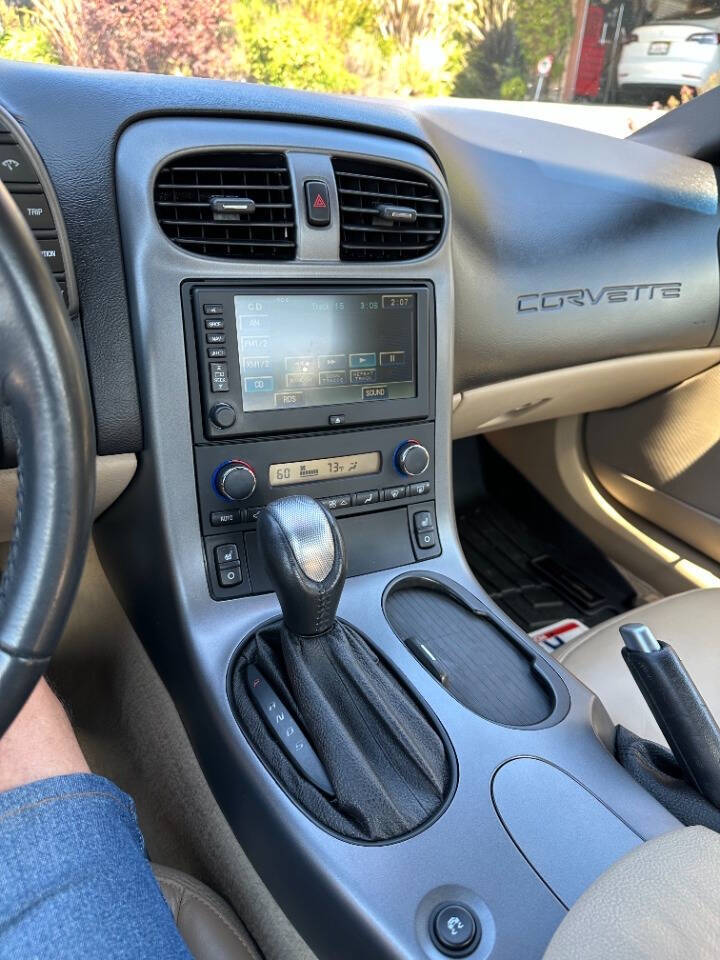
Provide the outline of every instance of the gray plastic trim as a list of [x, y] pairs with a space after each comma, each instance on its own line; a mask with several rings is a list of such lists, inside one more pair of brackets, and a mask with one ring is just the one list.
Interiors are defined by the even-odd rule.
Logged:
[[[453, 350], [453, 266], [447, 239], [426, 259], [402, 264], [343, 264], [327, 261], [245, 265], [194, 257], [171, 245], [154, 220], [152, 192], [156, 170], [175, 152], [209, 146], [276, 148], [306, 154], [357, 154], [416, 166], [435, 179], [447, 206], [447, 190], [431, 156], [411, 144], [352, 132], [273, 123], [206, 119], [145, 120], [126, 129], [118, 144], [116, 172], [118, 199], [145, 422], [146, 448], [135, 483], [99, 526], [98, 541], [104, 563], [129, 614], [177, 704], [200, 761], [228, 821], [282, 908], [320, 957], [369, 958], [443, 957], [417, 926], [453, 890], [464, 890], [490, 932], [475, 955], [486, 956], [493, 937], [495, 960], [539, 957], [566, 911], [517, 851], [493, 808], [490, 786], [495, 769], [513, 756], [531, 753], [566, 769], [644, 838], [675, 828], [678, 823], [626, 774], [596, 737], [590, 722], [597, 709], [594, 695], [555, 665], [573, 699], [567, 717], [554, 728], [526, 731], [501, 728], [474, 715], [447, 695], [396, 637], [382, 613], [382, 591], [398, 573], [428, 571], [448, 577], [480, 599], [509, 627], [509, 621], [483, 593], [461, 555], [454, 523], [450, 451]], [[247, 743], [236, 722], [226, 691], [227, 668], [241, 638], [280, 612], [274, 595], [253, 596], [217, 604], [209, 595], [197, 510], [180, 283], [194, 278], [292, 280], [432, 281], [437, 308], [436, 516], [444, 554], [433, 560], [348, 580], [338, 614], [362, 630], [435, 713], [452, 741], [461, 771], [457, 791], [446, 812], [421, 834], [393, 845], [359, 847], [330, 836], [314, 824], [276, 785]], [[299, 222], [300, 248], [306, 251], [304, 228]]]

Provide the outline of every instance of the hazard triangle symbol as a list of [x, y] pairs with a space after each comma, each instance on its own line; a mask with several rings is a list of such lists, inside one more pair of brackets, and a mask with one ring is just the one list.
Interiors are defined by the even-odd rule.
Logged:
[[326, 208], [327, 205], [323, 198], [321, 194], [317, 194], [313, 203], [313, 209], [321, 209]]

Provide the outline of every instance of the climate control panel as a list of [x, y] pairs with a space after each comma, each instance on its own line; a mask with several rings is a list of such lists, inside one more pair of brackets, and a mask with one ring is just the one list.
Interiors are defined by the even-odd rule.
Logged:
[[[298, 436], [196, 446], [195, 451], [201, 528], [205, 540], [212, 592], [219, 599], [269, 589], [257, 548], [256, 525], [258, 514], [265, 504], [284, 496], [302, 494], [316, 498], [338, 516], [356, 572], [368, 572], [438, 555], [441, 546], [434, 531], [434, 423], [426, 422]], [[224, 567], [216, 555], [221, 547], [238, 555]]]

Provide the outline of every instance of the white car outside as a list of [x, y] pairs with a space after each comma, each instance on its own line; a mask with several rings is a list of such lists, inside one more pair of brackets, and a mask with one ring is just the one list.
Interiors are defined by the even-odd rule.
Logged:
[[691, 19], [656, 20], [634, 29], [621, 51], [617, 71], [617, 85], [621, 93], [646, 93], [651, 96], [678, 90], [686, 85], [697, 89], [705, 84], [713, 74], [720, 71], [720, 11], [716, 7], [714, 16], [697, 16]]

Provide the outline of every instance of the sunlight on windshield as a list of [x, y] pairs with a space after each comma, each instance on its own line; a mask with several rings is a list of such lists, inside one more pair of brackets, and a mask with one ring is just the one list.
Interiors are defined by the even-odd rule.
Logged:
[[624, 107], [628, 130], [720, 83], [720, 4], [701, 0], [343, 0], [30, 0], [23, 6], [15, 0], [0, 0], [0, 57], [108, 69], [205, 76], [320, 91], [386, 97], [461, 97], [502, 101], [517, 112], [538, 110], [546, 103]]

